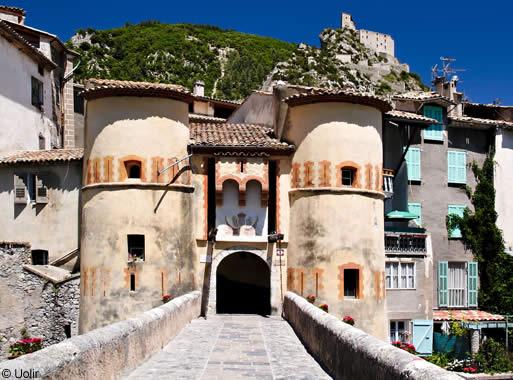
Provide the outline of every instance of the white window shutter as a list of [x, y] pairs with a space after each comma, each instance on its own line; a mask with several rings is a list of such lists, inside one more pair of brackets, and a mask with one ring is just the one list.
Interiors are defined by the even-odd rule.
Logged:
[[14, 177], [14, 195], [15, 199], [14, 203], [17, 204], [26, 204], [27, 202], [27, 190], [25, 182], [25, 179], [21, 176], [15, 174]]
[[48, 202], [48, 189], [43, 183], [42, 179], [38, 176], [35, 177], [36, 185], [36, 203], [45, 204], [49, 203]]

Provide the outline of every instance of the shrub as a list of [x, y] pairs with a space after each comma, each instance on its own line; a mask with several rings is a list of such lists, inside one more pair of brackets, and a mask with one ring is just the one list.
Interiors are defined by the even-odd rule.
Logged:
[[[471, 368], [475, 367], [475, 365], [470, 358], [466, 358], [468, 359], [455, 359], [449, 362], [445, 368], [450, 371], [457, 372], [463, 372], [465, 368]], [[477, 366], [476, 368], [476, 373], [477, 371]]]
[[306, 298], [307, 301], [312, 304], [315, 302], [316, 298], [316, 296], [314, 295], [308, 295]]
[[487, 338], [482, 344], [475, 358], [476, 363], [483, 372], [490, 373], [508, 372], [512, 370], [512, 365], [504, 348], [501, 344], [490, 338]]
[[451, 360], [451, 355], [447, 353], [439, 352], [437, 352], [428, 357], [425, 357], [425, 360], [440, 367], [444, 368], [448, 365]]
[[34, 338], [26, 337], [10, 345], [9, 350], [9, 359], [13, 359], [23, 355], [37, 351], [42, 348], [42, 338]]
[[172, 298], [173, 297], [169, 294], [166, 294], [162, 296], [162, 302], [165, 303], [169, 302]]
[[416, 349], [414, 345], [413, 344], [399, 341], [396, 341], [392, 342], [392, 345], [396, 347], [406, 351], [412, 354], [414, 354], [416, 353]]
[[330, 311], [329, 310], [328, 304], [324, 303], [320, 305], [319, 304], [319, 308], [326, 312]]

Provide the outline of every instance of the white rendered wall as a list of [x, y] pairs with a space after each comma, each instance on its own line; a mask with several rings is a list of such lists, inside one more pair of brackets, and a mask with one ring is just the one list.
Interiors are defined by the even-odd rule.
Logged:
[[513, 251], [513, 202], [511, 196], [511, 190], [513, 187], [513, 156], [513, 131], [509, 131], [504, 129], [498, 129], [496, 133], [496, 143], [494, 183], [496, 191], [496, 211], [498, 214], [497, 226], [503, 231], [503, 235], [505, 246], [508, 251]]
[[[246, 199], [245, 206], [239, 206], [239, 191], [238, 184], [234, 181], [228, 180], [223, 183], [223, 202], [222, 206], [216, 208], [216, 226], [227, 225], [226, 219], [231, 223], [232, 217], [242, 213], [253, 220], [258, 219], [255, 230], [257, 236], [267, 235], [267, 207], [262, 207], [261, 200], [261, 185], [256, 181], [249, 181], [246, 186], [245, 199]], [[222, 240], [223, 235], [223, 228], [219, 229], [217, 237]]]
[[[56, 127], [52, 119], [52, 89], [50, 72], [45, 69], [43, 77], [38, 72], [38, 64], [28, 56], [20, 51], [2, 37], [0, 37], [0, 90], [0, 140], [0, 153], [18, 150], [39, 150], [39, 134], [41, 133], [45, 139], [47, 149], [51, 149], [51, 141], [56, 146], [60, 146]], [[44, 82], [44, 104], [42, 112], [31, 104], [31, 75]]]

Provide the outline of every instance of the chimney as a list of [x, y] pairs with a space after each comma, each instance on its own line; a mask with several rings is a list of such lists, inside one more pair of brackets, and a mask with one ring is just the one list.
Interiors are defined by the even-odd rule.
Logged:
[[0, 20], [3, 20], [15, 23], [22, 25], [24, 25], [25, 17], [25, 10], [21, 8], [6, 6], [0, 5]]
[[204, 96], [204, 91], [205, 83], [202, 81], [196, 81], [194, 85], [193, 94], [196, 96]]

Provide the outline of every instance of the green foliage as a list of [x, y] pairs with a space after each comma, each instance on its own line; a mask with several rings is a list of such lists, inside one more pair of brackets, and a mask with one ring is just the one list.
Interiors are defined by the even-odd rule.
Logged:
[[464, 328], [462, 324], [462, 323], [456, 320], [452, 320], [450, 324], [450, 334], [454, 336], [459, 337], [464, 336], [468, 334], [468, 329]]
[[437, 353], [434, 353], [430, 356], [423, 358], [426, 360], [431, 363], [443, 368], [445, 368], [453, 358], [451, 354], [447, 353], [439, 352], [435, 352]]
[[463, 217], [452, 215], [447, 218], [447, 227], [449, 231], [456, 227], [460, 228], [465, 246], [471, 250], [475, 259], [479, 264], [479, 276], [480, 280], [479, 307], [496, 313], [513, 314], [513, 294], [511, 290], [513, 286], [513, 258], [505, 253], [502, 233], [496, 224], [497, 216], [495, 209], [495, 191], [493, 182], [494, 162], [492, 153], [486, 159], [481, 169], [474, 161], [471, 168], [478, 183], [474, 192], [466, 191], [469, 195], [475, 211], [466, 209]]
[[475, 357], [476, 363], [481, 371], [487, 373], [495, 373], [508, 372], [512, 370], [512, 364], [505, 349], [502, 344], [498, 343], [489, 337], [481, 346]]
[[[261, 87], [262, 83], [278, 62], [285, 61], [291, 57], [296, 48], [294, 44], [270, 38], [241, 33], [210, 26], [182, 24], [162, 24], [157, 21], [149, 20], [137, 25], [128, 24], [120, 28], [105, 30], [82, 29], [77, 32], [82, 36], [90, 35], [90, 43], [84, 42], [72, 47], [80, 53], [83, 64], [79, 66], [76, 75], [78, 80], [94, 77], [111, 79], [146, 81], [181, 84], [191, 89], [195, 80], [204, 80], [207, 94], [230, 99], [239, 99], [249, 95], [251, 91]], [[224, 75], [222, 75], [222, 63], [224, 67]]]

